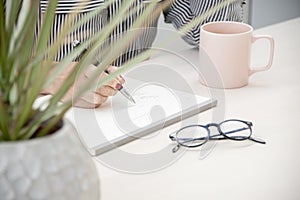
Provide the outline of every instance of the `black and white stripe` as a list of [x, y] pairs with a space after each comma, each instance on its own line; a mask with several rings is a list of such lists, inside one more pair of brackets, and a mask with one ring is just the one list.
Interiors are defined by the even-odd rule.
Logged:
[[[94, 35], [102, 30], [105, 26], [114, 16], [119, 10], [122, 4], [123, 0], [115, 0], [108, 8], [101, 11], [98, 15], [76, 30], [68, 35], [63, 42], [55, 58], [55, 61], [59, 61], [67, 54], [73, 50], [72, 42], [75, 40], [84, 41], [90, 36]], [[53, 44], [60, 30], [61, 25], [70, 17], [68, 14], [74, 12], [78, 12], [78, 8], [75, 6], [80, 6], [81, 11], [76, 15], [73, 21], [74, 24], [88, 13], [88, 12], [96, 9], [103, 4], [103, 0], [94, 1], [66, 0], [59, 0], [57, 7], [54, 21], [49, 39], [49, 44]], [[144, 50], [150, 47], [155, 39], [158, 16], [151, 16], [145, 23], [144, 28], [137, 30], [131, 30], [131, 32], [138, 32], [138, 35], [135, 39], [125, 50], [120, 53], [119, 57], [111, 64], [118, 66], [125, 62], [129, 59], [134, 57]], [[98, 50], [100, 51], [109, 45], [113, 45], [119, 41], [118, 39], [129, 30], [135, 21], [144, 11], [147, 5], [147, 1], [139, 0], [132, 0], [134, 1], [132, 5], [134, 9], [130, 9], [126, 16], [124, 16], [124, 20], [122, 23], [118, 24], [108, 40], [103, 47]], [[40, 13], [42, 17], [47, 7], [48, 1], [46, 0], [40, 0]], [[103, 54], [99, 53], [98, 61], [100, 61]], [[39, 33], [40, 23], [36, 31]], [[161, 0], [157, 0], [158, 4]]]
[[[151, 47], [156, 35], [157, 31], [157, 26], [158, 16], [154, 14], [147, 19], [144, 23], [143, 27], [138, 29], [131, 29], [131, 27], [134, 23], [137, 18], [144, 12], [147, 7], [147, 2], [140, 0], [130, 0], [134, 2], [132, 2], [132, 7], [124, 18], [124, 21], [116, 26], [115, 30], [114, 30], [110, 39], [110, 45], [113, 45], [118, 42], [119, 38], [130, 30], [129, 34], [136, 34], [135, 39], [119, 56], [119, 57], [113, 64], [119, 67], [121, 64], [129, 59], [134, 57], [146, 49]], [[113, 19], [114, 15], [118, 12], [124, 0], [116, 0], [115, 3], [110, 5], [109, 10], [109, 19]]]
[[[113, 19], [114, 15], [118, 12], [123, 2], [128, 0], [115, 0], [113, 3], [84, 25], [68, 35], [65, 39], [55, 59], [56, 61], [60, 61], [64, 56], [73, 50], [72, 42], [75, 40], [84, 41], [90, 36], [94, 35], [102, 30], [109, 21]], [[172, 4], [164, 11], [165, 21], [174, 25], [176, 29], [180, 29], [184, 25], [192, 20], [196, 17], [203, 14], [218, 3], [222, 2], [224, 0], [171, 0]], [[73, 21], [74, 24], [81, 18], [85, 16], [90, 11], [96, 9], [103, 4], [105, 0], [59, 0], [56, 10], [56, 13], [49, 40], [49, 43], [52, 44], [60, 31], [60, 27], [69, 16], [68, 14], [74, 12], [78, 12], [78, 6], [80, 6], [80, 12], [78, 13]], [[134, 57], [151, 46], [155, 38], [157, 31], [157, 24], [158, 16], [154, 15], [149, 17], [142, 29], [131, 31], [133, 32], [138, 31], [139, 33], [135, 39], [119, 56], [112, 64], [118, 66], [125, 62], [129, 59]], [[215, 13], [186, 33], [183, 38], [186, 42], [194, 46], [198, 46], [200, 33], [200, 26], [204, 23], [212, 21], [228, 20], [233, 21], [241, 21], [242, 17], [242, 11], [241, 7], [243, 0], [238, 0], [233, 3], [226, 6], [219, 10]], [[149, 2], [154, 1], [152, 0], [131, 0], [135, 9], [131, 9], [124, 17], [124, 21], [117, 25], [106, 44], [106, 46], [112, 46], [117, 43], [119, 38], [130, 29], [135, 20], [142, 14]], [[40, 0], [40, 10], [41, 18], [47, 7], [48, 0]], [[167, 0], [156, 0], [159, 7], [159, 2]], [[37, 28], [37, 32], [39, 32], [40, 24]], [[101, 57], [99, 52], [99, 59], [101, 62]], [[101, 47], [98, 51], [101, 52]]]
[[[165, 22], [173, 24], [176, 29], [179, 29], [191, 21], [195, 18], [204, 14], [211, 8], [222, 2], [224, 0], [175, 0], [164, 12]], [[198, 46], [199, 42], [200, 34], [200, 26], [205, 23], [215, 21], [241, 21], [242, 17], [242, 8], [241, 8], [243, 0], [238, 0], [230, 4], [228, 4], [224, 7], [220, 9], [212, 15], [207, 18], [196, 26], [187, 32], [182, 38], [189, 44], [194, 46]]]
[[[64, 14], [78, 12], [88, 12], [93, 10], [97, 8], [103, 4], [104, 2], [104, 0], [94, 0], [90, 1], [76, 0], [59, 0], [56, 9], [56, 13], [60, 14]], [[47, 9], [48, 1], [49, 0], [40, 0], [40, 5], [42, 13], [43, 12]], [[80, 9], [78, 11], [78, 8], [82, 8]]]
[[[76, 0], [59, 0], [56, 8], [56, 12], [52, 26], [49, 38], [49, 45], [53, 44], [61, 30], [61, 28], [66, 21], [72, 21], [72, 24], [75, 24], [88, 14], [88, 12], [96, 9], [103, 4], [103, 0], [88, 1]], [[55, 61], [59, 61], [63, 59], [66, 54], [70, 53], [73, 49], [73, 41], [77, 40], [80, 41], [85, 41], [90, 37], [101, 31], [107, 23], [107, 10], [103, 9], [96, 15], [86, 23], [76, 29], [65, 37], [54, 59]], [[40, 18], [43, 18], [48, 2], [47, 0], [40, 0]], [[41, 25], [39, 22], [37, 29], [37, 35]], [[76, 15], [72, 16], [72, 20], [70, 20], [71, 16], [70, 13], [76, 13]]]

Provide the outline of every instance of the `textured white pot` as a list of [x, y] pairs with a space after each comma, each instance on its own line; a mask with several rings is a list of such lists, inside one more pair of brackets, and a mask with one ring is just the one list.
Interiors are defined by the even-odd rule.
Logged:
[[64, 126], [54, 134], [40, 138], [26, 141], [12, 142], [0, 142], [0, 199], [54, 199], [91, 200], [100, 198], [99, 183], [98, 175], [92, 160], [79, 141], [76, 136], [75, 130], [68, 120], [64, 120]]

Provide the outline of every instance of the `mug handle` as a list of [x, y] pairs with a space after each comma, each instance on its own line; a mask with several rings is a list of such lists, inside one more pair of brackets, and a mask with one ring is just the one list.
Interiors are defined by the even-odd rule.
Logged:
[[274, 50], [274, 41], [273, 37], [272, 37], [268, 35], [255, 35], [257, 36], [252, 36], [252, 43], [253, 43], [260, 39], [264, 39], [268, 40], [270, 44], [270, 48], [269, 59], [268, 64], [266, 66], [260, 67], [254, 69], [250, 69], [250, 71], [249, 76], [257, 72], [263, 71], [267, 70], [271, 68], [273, 62]]

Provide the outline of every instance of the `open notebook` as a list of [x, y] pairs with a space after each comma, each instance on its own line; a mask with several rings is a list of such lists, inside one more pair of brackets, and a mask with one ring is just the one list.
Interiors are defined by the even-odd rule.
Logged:
[[147, 83], [134, 79], [127, 78], [126, 81], [138, 86], [140, 86], [131, 93], [137, 104], [131, 103], [119, 93], [112, 97], [98, 109], [87, 109], [73, 108], [67, 113], [67, 117], [74, 125], [78, 132], [80, 138], [91, 155], [97, 155], [139, 138], [147, 135], [179, 121], [209, 109], [216, 105], [216, 100], [164, 87], [163, 85]]

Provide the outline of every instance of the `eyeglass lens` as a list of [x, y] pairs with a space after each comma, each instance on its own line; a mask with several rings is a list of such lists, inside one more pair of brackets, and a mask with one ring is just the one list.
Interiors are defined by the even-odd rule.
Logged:
[[[194, 147], [199, 146], [208, 141], [206, 140], [212, 139], [216, 136], [221, 136], [219, 135], [215, 135], [209, 136], [209, 131], [207, 126], [195, 125], [191, 125], [193, 126], [188, 126], [183, 128], [178, 132], [177, 133], [176, 138], [178, 143], [184, 146], [190, 147]], [[245, 122], [237, 120], [228, 120], [223, 122], [219, 125], [219, 132], [220, 130], [222, 135], [223, 134], [230, 139], [237, 140], [243, 140], [248, 139], [251, 135], [251, 129], [249, 125]]]
[[220, 131], [229, 138], [231, 139], [238, 140], [243, 140], [248, 139], [251, 135], [251, 127], [246, 122], [235, 120], [229, 120], [224, 122], [219, 125]]
[[198, 146], [204, 143], [208, 140], [208, 130], [202, 126], [194, 125], [195, 126], [191, 126], [185, 127], [178, 132], [177, 135], [177, 142], [183, 145], [184, 146], [190, 146], [188, 147]]

